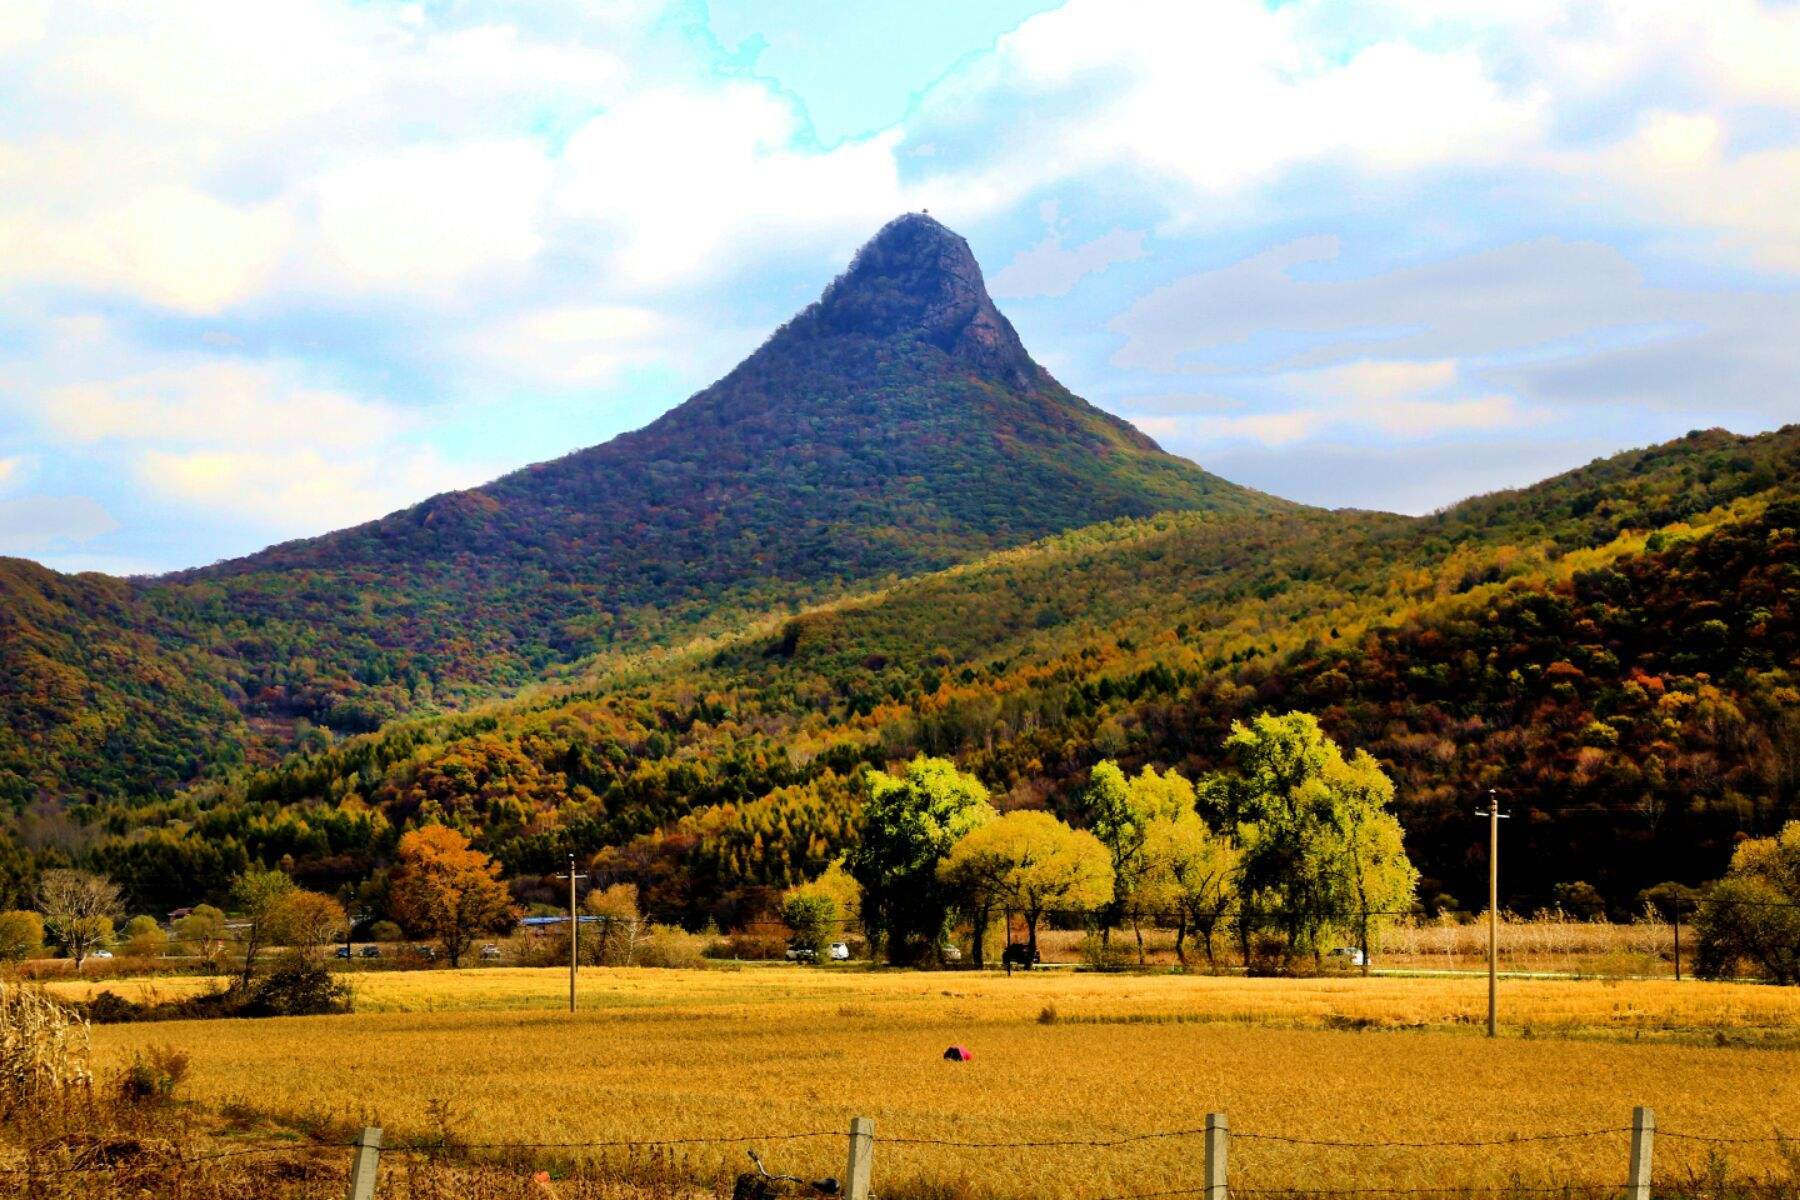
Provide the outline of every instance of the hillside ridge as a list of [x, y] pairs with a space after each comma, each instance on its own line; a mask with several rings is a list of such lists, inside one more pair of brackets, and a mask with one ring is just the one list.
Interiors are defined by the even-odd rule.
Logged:
[[[669, 644], [1100, 521], [1170, 510], [1276, 512], [1291, 504], [1221, 480], [1070, 393], [1034, 362], [990, 298], [968, 242], [920, 213], [884, 225], [819, 296], [728, 374], [642, 428], [466, 490], [442, 494], [373, 521], [158, 579], [133, 581], [106, 620], [125, 632], [152, 630], [160, 653], [74, 663], [69, 638], [52, 638], [75, 686], [104, 698], [131, 692], [154, 662], [196, 676], [251, 724], [245, 753], [266, 762], [319, 728], [335, 735], [368, 731], [401, 714], [449, 709], [511, 692], [597, 653]], [[118, 759], [207, 766], [205, 750], [166, 722], [146, 722], [141, 705], [99, 704], [119, 717], [111, 726], [65, 720], [34, 734], [35, 755], [15, 732], [0, 727], [0, 794], [65, 803], [74, 777], [105, 798], [162, 795], [170, 782], [93, 762], [94, 747], [180, 737], [182, 743]], [[55, 618], [66, 627], [88, 621], [78, 599]]]

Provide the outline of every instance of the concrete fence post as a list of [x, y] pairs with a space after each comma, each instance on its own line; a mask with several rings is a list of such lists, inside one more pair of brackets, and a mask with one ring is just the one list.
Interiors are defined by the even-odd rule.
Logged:
[[355, 1153], [352, 1164], [347, 1195], [347, 1200], [373, 1200], [375, 1190], [382, 1136], [382, 1127], [365, 1127], [354, 1143]]
[[1639, 1105], [1633, 1112], [1631, 1152], [1626, 1200], [1651, 1200], [1651, 1187], [1655, 1122], [1653, 1110]]
[[874, 1120], [864, 1117], [856, 1117], [851, 1120], [848, 1142], [848, 1156], [843, 1191], [844, 1200], [870, 1200], [874, 1127]]
[[1222, 1112], [1207, 1113], [1205, 1124], [1205, 1200], [1228, 1200], [1227, 1174], [1228, 1123], [1226, 1114]]

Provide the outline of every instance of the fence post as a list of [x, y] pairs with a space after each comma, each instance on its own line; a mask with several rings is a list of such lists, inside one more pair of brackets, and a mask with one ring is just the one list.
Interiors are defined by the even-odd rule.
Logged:
[[1653, 1111], [1649, 1107], [1637, 1106], [1633, 1112], [1631, 1155], [1626, 1200], [1651, 1200], [1652, 1159], [1655, 1122]]
[[1205, 1200], [1227, 1200], [1227, 1159], [1228, 1125], [1226, 1114], [1222, 1112], [1207, 1113], [1205, 1124]]
[[376, 1182], [382, 1134], [382, 1127], [365, 1127], [354, 1143], [355, 1151], [350, 1176], [347, 1200], [373, 1200]]
[[848, 1143], [848, 1154], [843, 1193], [845, 1200], [870, 1200], [874, 1121], [865, 1117], [856, 1117], [851, 1120]]

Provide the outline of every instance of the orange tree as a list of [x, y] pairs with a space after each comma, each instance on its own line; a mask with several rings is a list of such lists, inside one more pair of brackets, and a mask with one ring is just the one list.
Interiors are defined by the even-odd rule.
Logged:
[[394, 914], [407, 928], [438, 940], [453, 968], [479, 933], [504, 931], [517, 917], [506, 887], [499, 881], [501, 867], [486, 854], [471, 847], [466, 837], [451, 828], [433, 825], [409, 832], [399, 840], [396, 868], [390, 882], [390, 905]]

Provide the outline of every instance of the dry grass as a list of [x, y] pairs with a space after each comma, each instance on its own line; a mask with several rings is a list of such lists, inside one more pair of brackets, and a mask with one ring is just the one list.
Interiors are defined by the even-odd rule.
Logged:
[[[343, 1017], [97, 1028], [96, 1053], [116, 1065], [147, 1044], [172, 1042], [193, 1055], [189, 1094], [210, 1108], [271, 1112], [309, 1128], [348, 1128], [373, 1117], [395, 1137], [493, 1142], [570, 1142], [821, 1131], [823, 1139], [757, 1143], [776, 1168], [814, 1176], [841, 1171], [842, 1130], [857, 1113], [877, 1119], [877, 1191], [883, 1195], [1105, 1196], [1195, 1186], [1201, 1166], [1198, 1139], [1176, 1138], [1116, 1147], [1009, 1151], [895, 1144], [899, 1137], [984, 1141], [1090, 1139], [1197, 1126], [1208, 1110], [1229, 1111], [1234, 1130], [1328, 1139], [1406, 1141], [1623, 1127], [1635, 1102], [1653, 1105], [1664, 1130], [1766, 1137], [1800, 1108], [1800, 993], [1745, 985], [1523, 981], [1507, 987], [1508, 1011], [1534, 1031], [1500, 1041], [1395, 1031], [1410, 1026], [1468, 1032], [1486, 1004], [1480, 982], [1460, 979], [1243, 980], [1163, 976], [911, 974], [774, 967], [739, 971], [586, 971], [579, 1017], [548, 1010], [562, 998], [558, 972], [515, 970], [386, 974], [359, 980], [361, 1012]], [[1478, 1151], [1338, 1150], [1245, 1140], [1233, 1144], [1233, 1178], [1242, 1187], [1450, 1186], [1621, 1182], [1627, 1151], [1623, 1133]], [[675, 1150], [673, 1175], [715, 1181], [743, 1164], [741, 1148]], [[1727, 1146], [1730, 1170], [1787, 1178], [1793, 1166], [1774, 1144]], [[1657, 1152], [1662, 1176], [1706, 1170], [1706, 1147], [1665, 1138]], [[952, 1040], [974, 1048], [971, 1064], [941, 1060]]]
[[[1503, 914], [1498, 929], [1499, 966], [1502, 971], [1616, 978], [1673, 976], [1674, 930], [1667, 922], [1648, 920], [1631, 923], [1587, 922], [1557, 917], [1519, 918]], [[1404, 920], [1387, 924], [1372, 960], [1377, 969], [1430, 972], [1486, 970], [1487, 931], [1484, 919], [1445, 920]], [[1094, 959], [1095, 939], [1080, 930], [1053, 930], [1040, 934], [1040, 950], [1047, 963], [1077, 963]], [[1177, 963], [1172, 929], [1144, 928], [1144, 960], [1149, 966], [1168, 967]], [[1138, 945], [1132, 930], [1116, 931], [1112, 941], [1113, 960], [1129, 965], [1138, 963]], [[1215, 939], [1215, 953], [1222, 968], [1241, 965], [1231, 936], [1222, 932]], [[1207, 964], [1204, 946], [1189, 942], [1189, 965], [1202, 970]], [[1691, 974], [1695, 946], [1690, 939], [1684, 943], [1685, 965]]]

